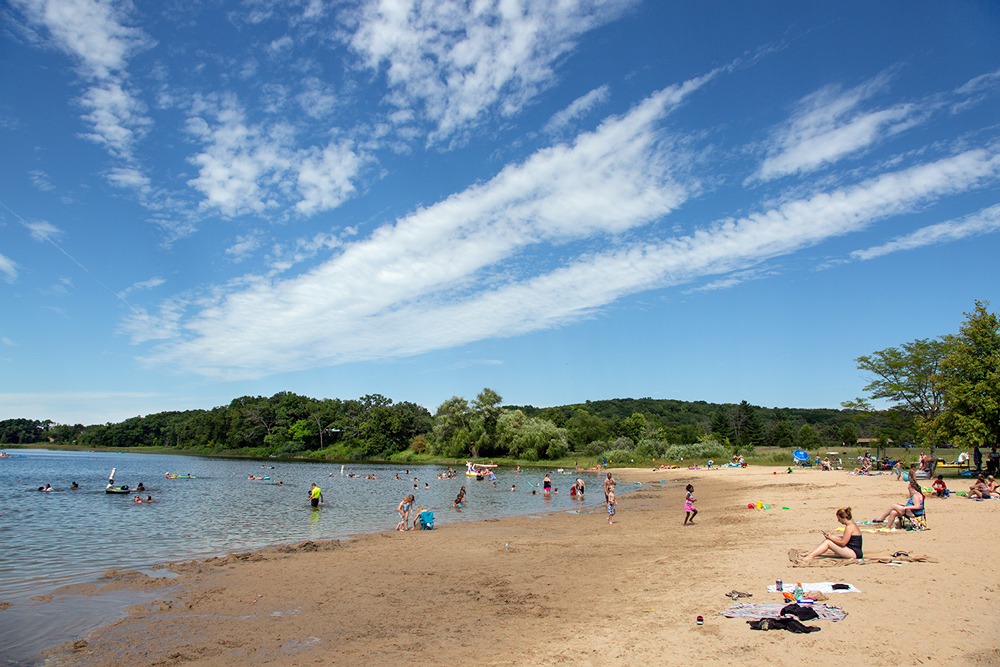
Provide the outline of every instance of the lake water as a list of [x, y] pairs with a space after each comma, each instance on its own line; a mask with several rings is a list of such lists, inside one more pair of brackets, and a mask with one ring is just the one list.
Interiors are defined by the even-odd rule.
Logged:
[[[399, 517], [395, 510], [401, 497], [413, 492], [417, 504], [434, 512], [436, 525], [497, 517], [582, 509], [604, 503], [600, 476], [594, 473], [552, 474], [553, 486], [561, 492], [546, 499], [529, 491], [543, 479], [545, 470], [533, 469], [516, 473], [505, 468], [497, 473], [497, 485], [467, 477], [462, 469], [454, 480], [436, 479], [447, 467], [432, 465], [409, 466], [394, 464], [347, 464], [342, 477], [340, 464], [225, 459], [156, 454], [12, 450], [10, 459], [0, 459], [0, 601], [11, 605], [0, 613], [0, 665], [32, 664], [31, 657], [43, 648], [81, 634], [120, 615], [125, 604], [137, 602], [135, 595], [41, 602], [30, 599], [65, 584], [90, 582], [106, 570], [119, 568], [142, 569], [168, 561], [190, 559], [306, 540], [330, 539], [394, 529]], [[145, 486], [142, 497], [153, 496], [153, 504], [134, 504], [131, 495], [108, 495], [104, 491], [111, 468], [117, 468], [116, 485]], [[323, 490], [324, 504], [315, 512], [306, 498], [312, 482]], [[577, 475], [585, 479], [589, 492], [584, 501], [567, 493]], [[461, 485], [467, 488], [467, 503], [461, 509], [452, 506]], [[195, 479], [166, 479], [165, 473], [193, 475]], [[250, 476], [271, 476], [271, 481], [249, 481]], [[48, 482], [53, 492], [37, 491]], [[373, 473], [376, 481], [362, 478]], [[80, 489], [69, 489], [74, 480]], [[351, 471], [361, 478], [346, 477]]]

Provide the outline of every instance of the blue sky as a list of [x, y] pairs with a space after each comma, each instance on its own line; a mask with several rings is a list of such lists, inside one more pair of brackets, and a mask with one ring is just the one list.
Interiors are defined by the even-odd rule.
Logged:
[[554, 405], [613, 397], [650, 397], [831, 408], [859, 394], [865, 382], [853, 359], [913, 339], [955, 332], [976, 298], [1000, 302], [1000, 9], [995, 2], [759, 3], [584, 0], [125, 2], [86, 0], [10, 0], [2, 16], [0, 93], [0, 416], [94, 423], [165, 410], [211, 408], [235, 397], [289, 391], [317, 397], [355, 398], [371, 392], [436, 408], [444, 399], [492, 387], [510, 404]]

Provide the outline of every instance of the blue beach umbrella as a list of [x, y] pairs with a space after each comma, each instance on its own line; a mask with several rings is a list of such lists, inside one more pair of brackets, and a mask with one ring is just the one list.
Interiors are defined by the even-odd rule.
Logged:
[[793, 453], [793, 457], [798, 461], [807, 461], [810, 459], [810, 455], [806, 452], [802, 450], [795, 450]]

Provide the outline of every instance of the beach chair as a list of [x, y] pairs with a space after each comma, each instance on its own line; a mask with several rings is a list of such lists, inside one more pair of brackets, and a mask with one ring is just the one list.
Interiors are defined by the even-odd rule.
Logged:
[[434, 516], [432, 511], [427, 511], [425, 510], [418, 515], [419, 522], [421, 526], [421, 530], [434, 530]]
[[922, 508], [915, 510], [908, 510], [915, 516], [911, 517], [906, 516], [898, 518], [898, 524], [900, 528], [905, 528], [908, 526], [915, 530], [924, 530], [928, 528], [926, 507], [927, 503], [927, 498], [925, 497]]

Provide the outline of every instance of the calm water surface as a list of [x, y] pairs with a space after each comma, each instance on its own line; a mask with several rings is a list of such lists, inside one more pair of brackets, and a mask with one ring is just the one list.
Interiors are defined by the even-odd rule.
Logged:
[[[29, 655], [87, 630], [121, 613], [121, 600], [83, 604], [78, 600], [43, 603], [30, 599], [65, 584], [93, 581], [100, 573], [113, 568], [147, 568], [155, 564], [312, 539], [328, 539], [393, 529], [399, 519], [395, 509], [402, 496], [413, 492], [417, 504], [434, 511], [437, 525], [496, 517], [592, 508], [603, 503], [600, 477], [593, 473], [553, 474], [553, 486], [561, 491], [548, 499], [529, 493], [544, 477], [543, 469], [516, 473], [505, 468], [497, 473], [497, 488], [460, 473], [454, 480], [438, 480], [447, 467], [431, 465], [410, 466], [400, 465], [348, 464], [342, 477], [340, 464], [221, 459], [172, 455], [12, 450], [10, 459], [0, 459], [0, 602], [10, 603], [0, 622], [0, 664], [30, 664]], [[117, 468], [116, 484], [145, 485], [142, 497], [153, 495], [153, 504], [134, 504], [131, 495], [108, 495], [104, 491], [110, 469]], [[313, 481], [323, 489], [324, 503], [317, 512], [308, 505], [307, 493]], [[567, 493], [576, 475], [585, 478], [589, 492], [583, 502]], [[463, 484], [469, 497], [464, 508], [453, 508], [452, 502]], [[165, 479], [167, 473], [193, 475], [196, 479]], [[48, 482], [55, 490], [47, 493], [36, 490]], [[250, 476], [271, 476], [271, 481], [248, 480]], [[362, 479], [375, 473], [377, 480]], [[69, 489], [74, 480], [81, 488]], [[363, 477], [346, 477], [351, 471]]]

